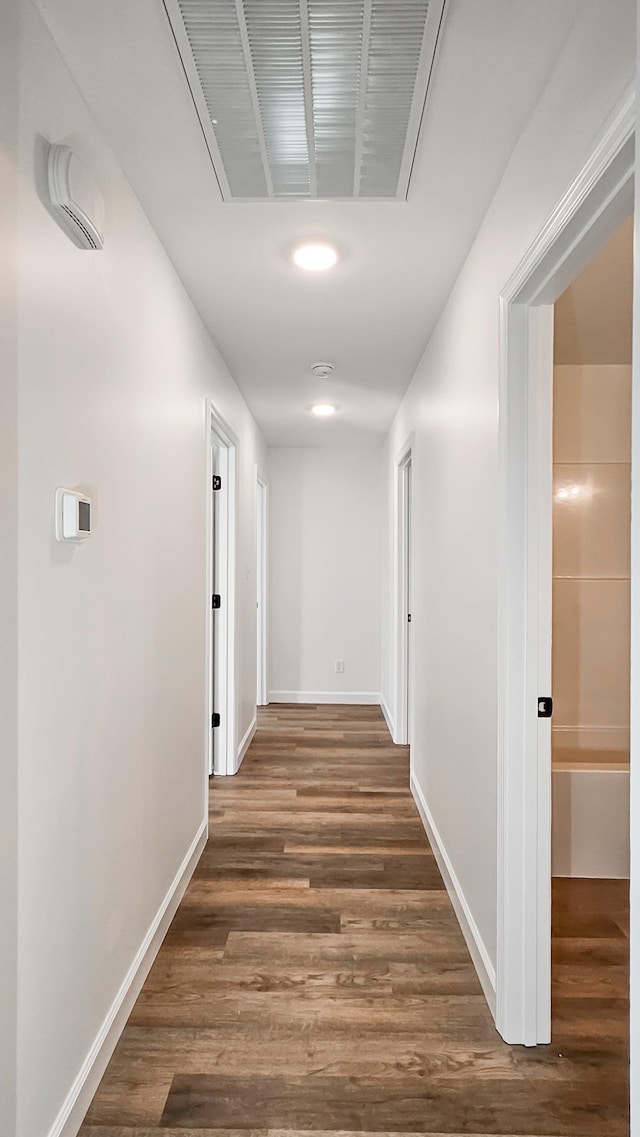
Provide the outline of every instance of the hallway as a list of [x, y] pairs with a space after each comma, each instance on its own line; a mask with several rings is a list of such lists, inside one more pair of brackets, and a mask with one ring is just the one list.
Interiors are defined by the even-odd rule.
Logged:
[[344, 706], [296, 707], [276, 704], [261, 710], [259, 730], [237, 777], [211, 782], [210, 840], [81, 1129], [81, 1137], [224, 1137], [232, 1132], [353, 1132], [600, 1137], [627, 1137], [625, 945], [620, 925], [609, 919], [587, 920], [579, 903], [574, 913], [568, 896], [555, 943], [555, 1044], [530, 1050], [505, 1046], [497, 1035], [436, 864], [408, 789], [408, 750], [393, 746], [379, 708]]

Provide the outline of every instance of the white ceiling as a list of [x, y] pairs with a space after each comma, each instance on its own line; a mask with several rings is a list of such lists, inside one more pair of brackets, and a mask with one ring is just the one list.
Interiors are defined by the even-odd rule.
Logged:
[[[510, 153], [549, 76], [581, 6], [581, 0], [449, 0], [407, 202], [276, 201], [252, 204], [222, 202], [162, 3], [155, 0], [37, 0], [78, 85], [119, 160], [270, 445], [301, 446], [379, 443], [384, 437], [484, 215]], [[290, 249], [301, 240], [316, 238], [334, 243], [341, 253], [338, 267], [326, 274], [304, 274], [290, 264]], [[315, 400], [334, 401], [340, 410], [332, 420], [316, 420], [308, 411]], [[307, 368], [319, 359], [336, 362], [335, 374], [328, 380], [312, 380]]]

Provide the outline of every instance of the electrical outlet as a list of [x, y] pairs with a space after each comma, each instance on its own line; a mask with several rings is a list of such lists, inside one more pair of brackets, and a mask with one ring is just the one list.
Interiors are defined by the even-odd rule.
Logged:
[[344, 659], [337, 659], [335, 662], [335, 672], [340, 674], [344, 673]]

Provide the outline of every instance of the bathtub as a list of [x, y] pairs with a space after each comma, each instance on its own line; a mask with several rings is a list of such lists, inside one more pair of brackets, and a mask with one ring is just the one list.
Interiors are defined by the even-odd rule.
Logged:
[[569, 762], [554, 760], [552, 768], [552, 872], [554, 876], [629, 878], [629, 768], [627, 763], [613, 763], [581, 762], [575, 759]]

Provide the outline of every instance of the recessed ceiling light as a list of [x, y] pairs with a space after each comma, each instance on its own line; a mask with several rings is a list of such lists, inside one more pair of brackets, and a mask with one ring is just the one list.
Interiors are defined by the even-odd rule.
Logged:
[[309, 243], [297, 247], [293, 253], [293, 261], [299, 267], [308, 271], [322, 271], [333, 267], [336, 263], [338, 258], [336, 249], [329, 244], [321, 243]]
[[312, 412], [319, 417], [326, 417], [334, 414], [336, 409], [334, 405], [330, 404], [317, 404], [312, 407]]

